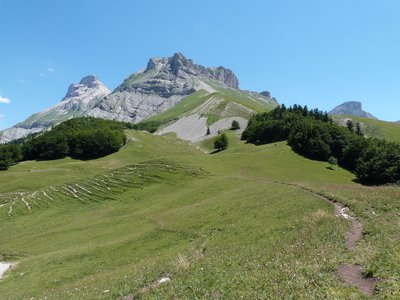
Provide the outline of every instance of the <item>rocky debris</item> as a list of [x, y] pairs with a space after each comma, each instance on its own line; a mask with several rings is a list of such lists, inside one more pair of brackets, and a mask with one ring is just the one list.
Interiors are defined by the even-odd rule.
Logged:
[[227, 117], [229, 118], [225, 118], [221, 119], [209, 126], [210, 131], [210, 135], [202, 137], [204, 138], [202, 139], [207, 139], [214, 136], [217, 136], [219, 131], [230, 129], [233, 121], [235, 120], [239, 123], [240, 129], [236, 130], [237, 133], [242, 133], [247, 126], [248, 124], [248, 120], [241, 117]]
[[374, 119], [378, 119], [375, 117], [371, 114], [363, 110], [362, 109], [362, 103], [357, 101], [350, 101], [341, 104], [329, 112], [330, 115], [349, 115], [362, 117]]
[[161, 135], [172, 132], [172, 133], [176, 133], [177, 137], [181, 139], [186, 140], [191, 142], [195, 142], [199, 141], [206, 135], [207, 129], [207, 118], [202, 116], [198, 114], [191, 114], [193, 115], [186, 116], [182, 118], [156, 133]]
[[56, 105], [44, 111], [34, 114], [24, 121], [0, 133], [0, 143], [4, 143], [27, 136], [28, 134], [40, 132], [49, 128], [54, 125], [67, 120], [71, 118], [84, 115], [89, 109], [93, 108], [98, 101], [111, 92], [97, 77], [93, 75], [85, 76], [79, 83], [74, 83], [70, 85], [64, 98]]

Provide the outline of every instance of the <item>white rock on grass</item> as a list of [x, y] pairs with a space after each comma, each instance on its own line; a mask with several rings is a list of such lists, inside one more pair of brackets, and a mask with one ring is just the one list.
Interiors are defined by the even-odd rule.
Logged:
[[4, 275], [6, 271], [7, 271], [11, 268], [12, 264], [10, 263], [4, 262], [0, 262], [0, 279], [3, 278]]
[[158, 284], [162, 284], [170, 282], [172, 280], [168, 277], [165, 277], [161, 278], [158, 282]]

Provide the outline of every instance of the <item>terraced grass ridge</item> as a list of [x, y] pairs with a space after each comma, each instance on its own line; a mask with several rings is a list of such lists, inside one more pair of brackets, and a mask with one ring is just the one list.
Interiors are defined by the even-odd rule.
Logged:
[[[356, 287], [343, 283], [336, 273], [340, 265], [358, 265], [365, 276], [380, 278], [371, 298], [400, 299], [399, 188], [394, 186], [367, 187], [354, 183], [352, 174], [338, 167], [330, 169], [328, 164], [306, 159], [296, 154], [283, 142], [259, 146], [243, 143], [236, 132], [226, 131], [230, 144], [227, 150], [210, 155], [212, 138], [193, 145], [169, 135], [163, 136], [127, 129], [128, 142], [119, 152], [99, 159], [88, 161], [65, 159], [41, 162], [29, 161], [23, 162], [0, 174], [0, 261], [11, 263], [11, 267], [0, 281], [0, 299], [365, 299], [369, 297]], [[345, 244], [347, 233], [353, 222], [335, 216], [332, 204], [322, 199], [319, 195], [341, 203], [363, 224], [363, 236], [357, 243], [356, 251], [349, 251]]]

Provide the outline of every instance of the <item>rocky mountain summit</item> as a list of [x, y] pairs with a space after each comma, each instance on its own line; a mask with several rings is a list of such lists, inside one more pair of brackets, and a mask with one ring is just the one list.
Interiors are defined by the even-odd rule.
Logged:
[[192, 60], [186, 58], [180, 53], [176, 53], [172, 57], [156, 58], [152, 58], [147, 62], [147, 67], [143, 70], [133, 74], [129, 77], [109, 95], [104, 98], [98, 103], [94, 109], [90, 110], [87, 114], [91, 116], [131, 122], [137, 122], [162, 112], [172, 107], [185, 97], [194, 92], [203, 89], [209, 92], [215, 92], [215, 85], [229, 88], [238, 89], [239, 85], [238, 80], [232, 71], [223, 67], [209, 68], [194, 64]]
[[85, 76], [79, 83], [72, 83], [69, 87], [66, 95], [59, 103], [52, 107], [41, 112], [34, 114], [24, 121], [14, 126], [3, 131], [0, 135], [0, 142], [4, 143], [21, 138], [31, 133], [36, 133], [45, 130], [55, 124], [62, 122], [71, 118], [83, 115], [90, 109], [94, 107], [98, 101], [111, 92], [100, 80], [93, 75]]
[[371, 114], [363, 110], [362, 109], [362, 103], [357, 101], [350, 101], [341, 104], [329, 112], [330, 115], [349, 115], [362, 117], [374, 119], [378, 119], [375, 117]]

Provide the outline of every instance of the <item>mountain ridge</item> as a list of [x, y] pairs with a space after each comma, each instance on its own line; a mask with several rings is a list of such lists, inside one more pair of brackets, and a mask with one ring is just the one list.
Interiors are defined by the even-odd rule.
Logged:
[[217, 92], [235, 97], [249, 97], [248, 101], [264, 102], [269, 105], [261, 104], [260, 107], [269, 106], [273, 107], [277, 105], [276, 100], [271, 98], [269, 94], [260, 94], [255, 92], [241, 91], [239, 87], [239, 81], [232, 70], [222, 67], [206, 67], [196, 64], [190, 59], [186, 58], [183, 54], [179, 52], [170, 57], [154, 57], [149, 59], [145, 68], [128, 76], [125, 80], [112, 91], [105, 86], [96, 76], [90, 75], [83, 77], [80, 82], [69, 85], [66, 95], [59, 103], [45, 110], [32, 115], [24, 121], [19, 123], [12, 127], [0, 132], [0, 143], [4, 143], [21, 138], [31, 133], [40, 132], [71, 118], [81, 116], [89, 116], [107, 119], [136, 123], [161, 113], [172, 108], [183, 99], [197, 91], [203, 90], [209, 93]]
[[96, 102], [111, 92], [95, 75], [89, 75], [84, 77], [83, 77], [79, 83], [73, 83], [69, 85], [67, 92], [60, 102], [49, 108], [37, 113], [35, 113], [23, 121], [10, 128], [6, 129], [0, 133], [0, 143], [6, 143], [16, 139], [22, 138], [30, 134], [40, 132], [52, 127], [54, 125], [74, 117], [82, 116], [89, 108], [94, 106]]
[[216, 91], [212, 84], [221, 85], [228, 88], [239, 89], [239, 81], [232, 71], [223, 67], [211, 68], [204, 67], [193, 63], [192, 59], [187, 59], [183, 54], [178, 52], [171, 57], [156, 58], [150, 58], [145, 69], [134, 73], [127, 78], [110, 94], [105, 97], [91, 110], [87, 114], [94, 117], [106, 118], [135, 123], [155, 115], [173, 107], [185, 97], [195, 92], [203, 89], [210, 93]]
[[331, 115], [349, 115], [361, 117], [364, 117], [372, 119], [377, 119], [377, 118], [368, 112], [364, 111], [362, 108], [362, 103], [358, 101], [348, 101], [339, 105], [332, 109], [329, 113]]

